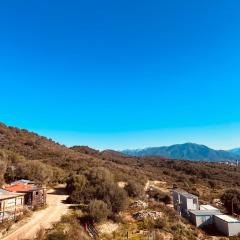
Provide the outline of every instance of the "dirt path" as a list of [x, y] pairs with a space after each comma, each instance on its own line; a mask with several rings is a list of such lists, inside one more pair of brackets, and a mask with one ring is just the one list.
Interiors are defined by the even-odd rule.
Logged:
[[46, 229], [51, 228], [51, 227], [54, 222], [58, 222], [61, 218], [62, 215], [66, 214], [69, 208], [68, 204], [64, 204], [64, 200], [66, 200], [68, 196], [67, 196], [61, 188], [57, 188], [56, 190], [49, 191], [47, 197], [47, 202], [48, 206], [47, 208], [33, 213], [33, 215], [28, 219], [16, 225], [10, 234], [1, 240], [14, 240], [29, 239], [33, 239], [36, 235], [40, 228], [42, 228]]

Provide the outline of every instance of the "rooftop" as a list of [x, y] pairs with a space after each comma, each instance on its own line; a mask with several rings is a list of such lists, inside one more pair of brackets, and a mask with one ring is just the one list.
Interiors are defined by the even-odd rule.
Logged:
[[175, 192], [180, 193], [187, 193], [185, 190], [176, 188], [172, 190]]
[[221, 214], [223, 215], [215, 215], [215, 217], [219, 217], [218, 218], [223, 220], [229, 223], [240, 223], [240, 221], [239, 220], [227, 215]]
[[220, 214], [220, 211], [218, 210], [190, 210], [189, 212], [197, 216], [206, 216]]
[[22, 184], [34, 184], [34, 182], [30, 180], [22, 179], [15, 181], [11, 183], [11, 185]]
[[3, 189], [0, 189], [0, 200], [9, 199], [9, 198], [13, 198], [21, 196], [25, 195], [20, 193], [15, 193], [7, 191]]
[[184, 190], [180, 189], [174, 189], [173, 191], [178, 193], [188, 198], [198, 198], [198, 196], [194, 195], [189, 193]]
[[218, 210], [218, 209], [210, 205], [200, 205], [200, 210]]
[[9, 191], [2, 189], [0, 189], [0, 195], [3, 194], [11, 193]]
[[5, 186], [4, 189], [11, 192], [26, 192], [35, 190], [39, 189], [38, 187], [34, 185], [30, 185], [21, 183], [20, 183], [13, 185]]

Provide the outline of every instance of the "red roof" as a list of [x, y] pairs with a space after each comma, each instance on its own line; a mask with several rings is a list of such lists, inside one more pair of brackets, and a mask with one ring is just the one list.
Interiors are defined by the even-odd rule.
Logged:
[[34, 188], [32, 185], [20, 184], [17, 184], [13, 185], [5, 186], [4, 189], [11, 192], [19, 192], [26, 191], [30, 190]]

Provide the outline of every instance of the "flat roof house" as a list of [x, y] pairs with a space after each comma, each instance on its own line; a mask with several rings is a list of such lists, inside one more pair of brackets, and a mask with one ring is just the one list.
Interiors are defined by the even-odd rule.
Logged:
[[240, 234], [240, 221], [232, 217], [227, 215], [220, 214], [218, 215], [214, 215], [214, 224], [218, 230], [222, 233], [227, 236], [235, 236], [239, 234]]
[[6, 220], [15, 220], [17, 216], [23, 212], [24, 206], [24, 194], [22, 193], [15, 193], [9, 192], [3, 189], [0, 189], [0, 223], [4, 222]]
[[216, 210], [190, 210], [189, 213], [189, 218], [192, 223], [197, 227], [203, 227], [208, 225], [212, 225], [214, 223], [213, 220], [213, 216], [217, 214], [221, 214], [219, 210], [218, 209]]
[[46, 203], [46, 189], [42, 187], [38, 187], [38, 186], [32, 184], [18, 183], [17, 184], [13, 184], [5, 187], [6, 190], [11, 192], [20, 193], [24, 194], [24, 199], [25, 205], [26, 205], [32, 208], [37, 208], [45, 205]]
[[199, 210], [199, 206], [198, 197], [185, 191], [181, 189], [174, 189], [173, 192], [173, 202], [175, 210], [176, 210], [180, 213], [179, 214], [186, 217], [189, 216], [189, 210]]

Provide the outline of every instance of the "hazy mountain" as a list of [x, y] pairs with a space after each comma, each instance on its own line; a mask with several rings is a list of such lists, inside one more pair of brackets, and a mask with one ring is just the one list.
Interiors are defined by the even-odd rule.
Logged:
[[220, 150], [215, 150], [203, 145], [196, 144], [192, 143], [187, 143], [183, 144], [178, 144], [170, 146], [158, 147], [152, 147], [143, 149], [131, 150], [124, 150], [123, 153], [133, 156], [158, 156], [175, 159], [181, 159], [199, 161], [207, 161], [211, 162], [228, 161], [235, 161], [240, 158], [234, 153], [228, 151]]
[[236, 148], [228, 151], [232, 153], [235, 154], [240, 155], [240, 148]]

